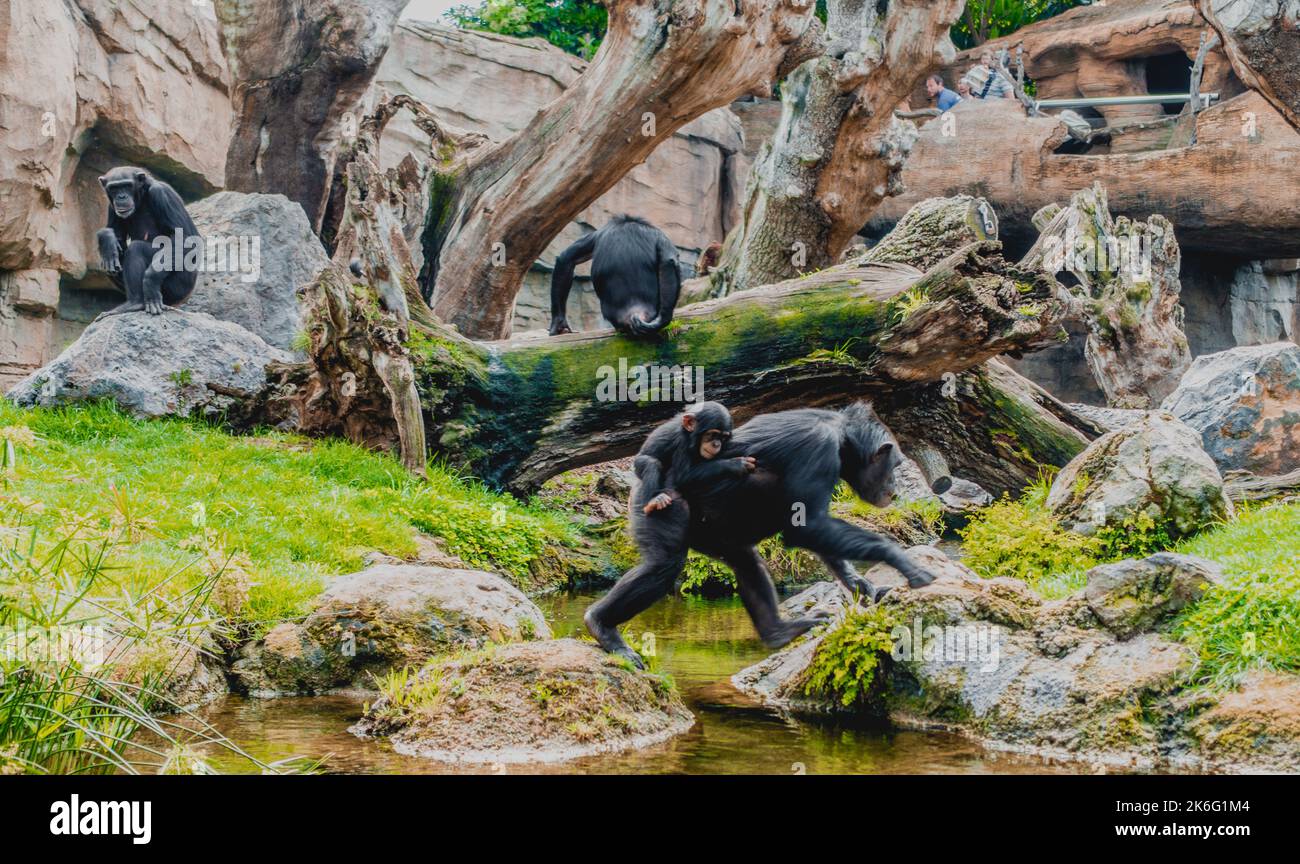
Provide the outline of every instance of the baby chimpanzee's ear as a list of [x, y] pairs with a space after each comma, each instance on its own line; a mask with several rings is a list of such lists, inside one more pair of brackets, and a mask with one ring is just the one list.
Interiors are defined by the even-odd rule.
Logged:
[[107, 189], [108, 182], [109, 176], [105, 175], [98, 178], [101, 185], [104, 189]]
[[894, 445], [892, 442], [886, 442], [879, 447], [873, 457], [873, 461], [878, 461], [888, 456]]
[[688, 432], [693, 432], [696, 427], [696, 419], [694, 415], [690, 414], [682, 414], [682, 425], [684, 430]]

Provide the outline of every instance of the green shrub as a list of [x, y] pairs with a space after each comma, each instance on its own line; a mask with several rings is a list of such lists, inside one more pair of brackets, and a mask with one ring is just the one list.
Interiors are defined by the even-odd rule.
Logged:
[[1021, 499], [1013, 500], [1006, 496], [973, 514], [965, 527], [959, 529], [963, 551], [963, 562], [983, 578], [1009, 577], [1023, 580], [1047, 596], [1064, 596], [1082, 586], [1086, 570], [1100, 562], [1106, 546], [1099, 538], [1087, 537], [1065, 530], [1047, 508], [1046, 499], [1051, 483], [1051, 474], [1044, 473], [1034, 484], [1026, 488]]
[[866, 702], [882, 659], [893, 647], [892, 629], [898, 624], [897, 613], [890, 607], [878, 603], [851, 610], [840, 626], [826, 635], [818, 646], [804, 675], [803, 690], [806, 695], [836, 698], [845, 708]]

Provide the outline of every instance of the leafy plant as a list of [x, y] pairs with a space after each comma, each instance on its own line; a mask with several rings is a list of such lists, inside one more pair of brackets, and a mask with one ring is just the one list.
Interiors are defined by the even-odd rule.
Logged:
[[1198, 603], [1184, 610], [1174, 626], [1174, 634], [1195, 648], [1199, 661], [1193, 677], [1198, 682], [1217, 687], [1231, 686], [1252, 667], [1300, 674], [1300, 502], [1259, 507], [1242, 507], [1234, 521], [1178, 544], [1177, 551], [1214, 560], [1225, 569], [1225, 584], [1210, 589]]
[[1005, 496], [972, 515], [965, 527], [959, 529], [963, 550], [963, 563], [985, 578], [1010, 577], [1024, 581], [1050, 596], [1067, 594], [1083, 584], [1083, 572], [1099, 563], [1105, 545], [1096, 537], [1087, 537], [1065, 530], [1046, 506], [1046, 498], [1051, 486], [1052, 473], [1044, 471], [1033, 484], [1025, 489], [1021, 499], [1014, 500]]
[[487, 0], [479, 5], [466, 5], [452, 8], [447, 14], [459, 27], [518, 37], [541, 37], [567, 52], [590, 60], [595, 54], [606, 32], [607, 14], [605, 7], [595, 0]]
[[880, 604], [872, 604], [851, 610], [840, 626], [827, 634], [818, 646], [805, 673], [803, 692], [809, 696], [825, 696], [835, 698], [846, 708], [864, 701], [870, 692], [883, 656], [893, 649], [892, 629], [898, 624], [897, 613], [890, 607]]
[[1052, 17], [1075, 7], [1088, 4], [1091, 0], [968, 0], [962, 16], [951, 30], [951, 38], [957, 47], [964, 50], [981, 45], [988, 41], [1014, 32], [1030, 24]]

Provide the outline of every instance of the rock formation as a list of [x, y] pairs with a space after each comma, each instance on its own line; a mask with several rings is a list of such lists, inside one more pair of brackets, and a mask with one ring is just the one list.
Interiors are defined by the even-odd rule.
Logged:
[[[872, 691], [850, 706], [807, 690], [811, 664], [830, 630], [817, 631], [733, 676], [733, 683], [765, 704], [801, 715], [841, 714], [887, 718], [899, 726], [925, 729], [946, 728], [973, 736], [991, 747], [1142, 769], [1164, 766], [1240, 771], [1294, 771], [1300, 762], [1300, 725], [1295, 717], [1295, 677], [1255, 672], [1238, 689], [1220, 693], [1186, 687], [1186, 675], [1196, 664], [1191, 648], [1165, 635], [1170, 614], [1214, 583], [1216, 570], [1186, 556], [1167, 555], [1101, 567], [1089, 574], [1089, 588], [1061, 600], [1043, 600], [1017, 579], [983, 579], [931, 547], [914, 547], [907, 554], [941, 577], [920, 592], [898, 587], [882, 601], [894, 621], [891, 650], [878, 669]], [[841, 589], [824, 582], [785, 602], [787, 615], [816, 608], [830, 613], [841, 627], [847, 606]], [[866, 574], [876, 584], [902, 585], [901, 576], [884, 564]]]
[[688, 731], [695, 721], [670, 682], [649, 673], [635, 671], [593, 645], [570, 639], [513, 644], [446, 659], [423, 668], [400, 694], [381, 697], [351, 730], [362, 737], [387, 737], [397, 752], [452, 763], [483, 763], [556, 762], [590, 755], [646, 747]]
[[1237, 468], [1265, 476], [1286, 474], [1300, 467], [1300, 347], [1287, 341], [1265, 345], [1239, 348], [1198, 358], [1183, 378], [1179, 387], [1161, 406], [1201, 434], [1203, 446], [1223, 472]]
[[1106, 528], [1143, 531], [1141, 520], [1147, 520], [1145, 531], [1164, 531], [1170, 540], [1178, 539], [1231, 516], [1233, 507], [1224, 494], [1223, 481], [1214, 463], [1201, 448], [1198, 433], [1165, 412], [1149, 412], [1143, 419], [1098, 438], [1059, 472], [1048, 494], [1047, 505], [1067, 529], [1090, 535]]
[[344, 688], [374, 689], [376, 675], [410, 666], [417, 668], [439, 655], [522, 639], [548, 639], [551, 633], [539, 609], [516, 588], [497, 574], [424, 565], [379, 565], [335, 579], [315, 601], [313, 611], [300, 623], [286, 622], [273, 629], [263, 640], [243, 646], [231, 669], [241, 690], [257, 697], [320, 692]]
[[267, 364], [292, 360], [290, 354], [267, 344], [261, 338], [238, 325], [203, 314], [169, 309], [160, 315], [128, 314], [97, 320], [55, 360], [18, 383], [7, 397], [20, 405], [48, 407], [109, 398], [126, 410], [143, 417], [202, 415], [217, 419], [238, 411], [241, 404], [265, 388]]
[[216, 267], [200, 275], [194, 294], [185, 302], [184, 311], [209, 313], [216, 318], [238, 324], [277, 348], [290, 351], [302, 328], [297, 289], [310, 283], [330, 261], [300, 206], [283, 196], [221, 192], [190, 206], [190, 212], [204, 240], [207, 257]]
[[[227, 70], [211, 8], [189, 3], [138, 4], [91, 0], [51, 3], [40, 0], [12, 0], [0, 20], [0, 115], [5, 118], [0, 148], [0, 302], [0, 390], [56, 356], [69, 335], [58, 319], [84, 305], [81, 288], [108, 287], [102, 274], [88, 272], [94, 260], [93, 234], [103, 226], [105, 207], [96, 177], [118, 164], [138, 164], [173, 184], [188, 199], [222, 187], [230, 121]], [[91, 303], [86, 322], [113, 301]]]

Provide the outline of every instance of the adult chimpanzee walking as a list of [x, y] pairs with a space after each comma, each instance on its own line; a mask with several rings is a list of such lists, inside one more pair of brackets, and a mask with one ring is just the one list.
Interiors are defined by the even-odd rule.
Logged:
[[[895, 469], [903, 460], [892, 435], [867, 404], [858, 403], [839, 411], [804, 409], [761, 415], [738, 428], [718, 458], [752, 457], [757, 463], [755, 471], [725, 477], [688, 495], [690, 520], [686, 531], [689, 547], [722, 561], [734, 570], [740, 597], [760, 637], [768, 647], [781, 647], [824, 620], [817, 618], [781, 619], [774, 584], [755, 546], [765, 538], [782, 533], [785, 545], [812, 550], [847, 588], [878, 601], [884, 593], [856, 572], [850, 561], [884, 561], [904, 575], [913, 589], [930, 583], [935, 577], [911, 562], [895, 541], [830, 516], [829, 507], [835, 486], [842, 478], [862, 500], [882, 508], [893, 502]], [[607, 650], [641, 662], [619, 638], [615, 643], [608, 636], [617, 626], [652, 605], [664, 592], [636, 591], [640, 604], [620, 603], [616, 609], [599, 601], [584, 616], [588, 628]], [[661, 554], [680, 570], [685, 558], [674, 555], [672, 543], [665, 542]], [[663, 585], [662, 567], [643, 570]]]
[[572, 332], [567, 320], [567, 304], [576, 265], [591, 260], [591, 277], [604, 317], [620, 332], [638, 336], [654, 333], [670, 323], [679, 297], [681, 280], [675, 246], [665, 234], [647, 221], [622, 214], [600, 229], [583, 237], [564, 250], [556, 259], [552, 280], [551, 336]]

